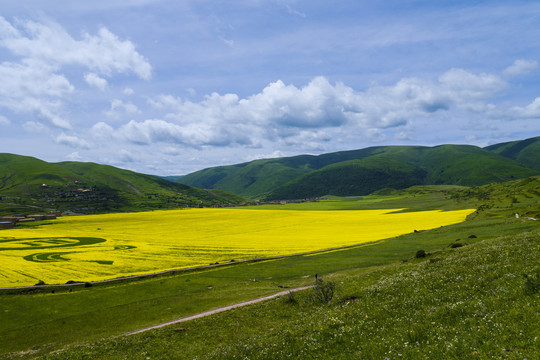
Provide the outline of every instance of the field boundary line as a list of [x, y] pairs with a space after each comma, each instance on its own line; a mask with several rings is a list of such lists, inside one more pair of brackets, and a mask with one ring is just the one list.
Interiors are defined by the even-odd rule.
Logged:
[[160, 328], [179, 323], [185, 322], [219, 313], [233, 309], [246, 306], [257, 303], [283, 296], [289, 293], [305, 290], [314, 287], [314, 285], [310, 285], [297, 288], [288, 289], [280, 292], [262, 297], [237, 303], [207, 311], [163, 323], [155, 325], [123, 334], [125, 336], [133, 335], [151, 330]]

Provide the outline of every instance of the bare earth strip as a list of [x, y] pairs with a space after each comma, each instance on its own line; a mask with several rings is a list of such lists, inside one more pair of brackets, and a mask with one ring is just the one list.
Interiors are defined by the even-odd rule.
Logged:
[[131, 335], [141, 333], [146, 331], [164, 327], [170, 325], [188, 321], [212, 315], [218, 313], [226, 311], [232, 309], [249, 305], [272, 299], [278, 297], [286, 295], [291, 292], [302, 291], [313, 287], [312, 284], [311, 286], [307, 286], [285, 290], [274, 294], [259, 298], [242, 302], [219, 308], [207, 311], [201, 313], [178, 319], [149, 327], [134, 331], [124, 334], [125, 335]]

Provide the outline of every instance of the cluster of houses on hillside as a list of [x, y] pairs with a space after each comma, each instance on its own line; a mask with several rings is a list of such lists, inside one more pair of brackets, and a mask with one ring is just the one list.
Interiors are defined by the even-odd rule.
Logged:
[[69, 202], [92, 201], [114, 201], [117, 197], [114, 192], [108, 192], [93, 186], [86, 188], [75, 186], [70, 186], [62, 188], [54, 188], [46, 184], [41, 184], [40, 189], [53, 189], [52, 191], [44, 192], [39, 195], [45, 196], [48, 202]]
[[0, 217], [0, 229], [8, 229], [13, 228], [19, 223], [23, 223], [36, 221], [43, 220], [52, 220], [57, 218], [60, 214], [56, 212], [52, 212], [44, 215], [43, 214], [27, 215], [19, 214], [12, 216], [6, 216]]

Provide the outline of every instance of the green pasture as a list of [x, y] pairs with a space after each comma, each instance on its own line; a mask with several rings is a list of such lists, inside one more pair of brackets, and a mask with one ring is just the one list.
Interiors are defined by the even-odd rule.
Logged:
[[250, 209], [273, 209], [277, 208], [281, 209], [302, 210], [358, 210], [381, 209], [390, 209], [403, 208], [407, 211], [440, 210], [452, 210], [469, 208], [473, 208], [476, 204], [472, 198], [465, 201], [450, 201], [452, 196], [453, 192], [466, 189], [466, 187], [447, 185], [439, 186], [415, 186], [405, 190], [396, 190], [388, 189], [372, 195], [349, 197], [328, 196], [320, 200], [311, 202], [291, 203], [280, 205], [269, 205], [251, 206]]
[[412, 259], [406, 262], [337, 272], [325, 277], [323, 282], [336, 284], [334, 296], [328, 304], [316, 301], [311, 290], [254, 305], [175, 325], [130, 336], [123, 336], [74, 346], [46, 355], [46, 359], [519, 359], [536, 359], [540, 345], [540, 271], [538, 264], [540, 235], [538, 231], [486, 240], [460, 248], [437, 251], [423, 259]]
[[[540, 212], [537, 179], [475, 189], [422, 187], [383, 195], [338, 199], [312, 203], [282, 205], [291, 208], [326, 210], [386, 208], [433, 209], [480, 208], [467, 222], [427, 231], [420, 229], [416, 232], [370, 244], [321, 253], [259, 262], [231, 264], [173, 275], [119, 282], [3, 291], [0, 295], [0, 357], [13, 358], [120, 358], [126, 353], [132, 358], [234, 358], [255, 358], [260, 349], [260, 358], [289, 358], [295, 351], [306, 350], [312, 340], [318, 344], [306, 355], [327, 354], [339, 358], [339, 341], [334, 330], [346, 327], [348, 316], [375, 316], [367, 334], [380, 343], [385, 335], [388, 344], [401, 344], [399, 350], [412, 356], [420, 349], [403, 349], [403, 339], [397, 339], [399, 326], [410, 344], [430, 344], [423, 353], [426, 358], [429, 350], [440, 355], [446, 340], [436, 343], [431, 327], [439, 329], [437, 322], [453, 327], [451, 317], [461, 311], [471, 316], [475, 310], [484, 319], [496, 305], [497, 294], [503, 294], [506, 307], [519, 296], [527, 274], [534, 276], [534, 256], [538, 260], [539, 222], [525, 218]], [[127, 332], [290, 288], [314, 283], [315, 275], [337, 282], [336, 297], [328, 307], [310, 304], [308, 292], [298, 295], [298, 299], [280, 299], [252, 307], [240, 309], [166, 329], [128, 337], [117, 337]], [[490, 293], [489, 273], [484, 273], [482, 282], [487, 284], [485, 309], [478, 304], [462, 304], [455, 310], [439, 310], [435, 297], [443, 294], [452, 277], [471, 276], [483, 266], [502, 282]], [[513, 348], [509, 355], [529, 354], [536, 341], [516, 338], [519, 325], [512, 325], [512, 331], [506, 335], [497, 333], [499, 338], [509, 342]], [[392, 311], [398, 311], [391, 294], [404, 301], [415, 294], [414, 289], [421, 289], [417, 295], [423, 297], [409, 315], [402, 312], [393, 317]], [[535, 294], [523, 299], [522, 310], [515, 310], [506, 320], [539, 316], [530, 309], [539, 303]], [[455, 350], [455, 358], [464, 355], [476, 340], [458, 338], [450, 343], [465, 350]], [[467, 288], [474, 278], [447, 289], [465, 302]], [[380, 345], [373, 345], [367, 358], [385, 358], [385, 353]], [[527, 336], [538, 334], [538, 326], [526, 325], [523, 329]], [[343, 339], [343, 344], [353, 343], [354, 335], [351, 330]], [[414, 258], [419, 249], [430, 254], [424, 259]], [[472, 323], [463, 323], [459, 330], [465, 335]], [[179, 355], [180, 350], [172, 350], [168, 356], [163, 350], [173, 348], [183, 349], [185, 357]], [[402, 275], [415, 283], [399, 285]], [[476, 260], [463, 261], [454, 254], [462, 254]], [[500, 262], [498, 248], [505, 250], [504, 262]], [[492, 255], [481, 258], [480, 253], [488, 251]], [[392, 320], [386, 328], [386, 320], [396, 317], [402, 320]], [[348, 301], [357, 305], [345, 310]], [[485, 325], [479, 333], [487, 337]], [[426, 316], [430, 319], [425, 326], [421, 324]], [[435, 315], [429, 315], [429, 309], [435, 309]], [[324, 342], [330, 344], [327, 349], [321, 347]], [[512, 278], [501, 275], [505, 270]], [[422, 287], [421, 279], [429, 283]], [[284, 343], [279, 353], [278, 343]], [[438, 295], [430, 295], [432, 288]], [[382, 325], [384, 333], [378, 332]]]

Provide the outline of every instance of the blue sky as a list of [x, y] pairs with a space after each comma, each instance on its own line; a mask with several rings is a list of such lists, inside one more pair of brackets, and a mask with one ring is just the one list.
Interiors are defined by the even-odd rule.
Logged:
[[157, 175], [180, 175], [211, 166], [232, 164], [260, 158], [322, 153], [381, 145], [437, 145], [447, 143], [472, 144], [482, 146], [540, 135], [540, 22], [540, 3], [528, 1], [370, 1], [266, 0], [220, 1], [114, 0], [76, 1], [4, 0], [0, 5], [0, 151], [33, 156], [48, 161], [91, 161]]

